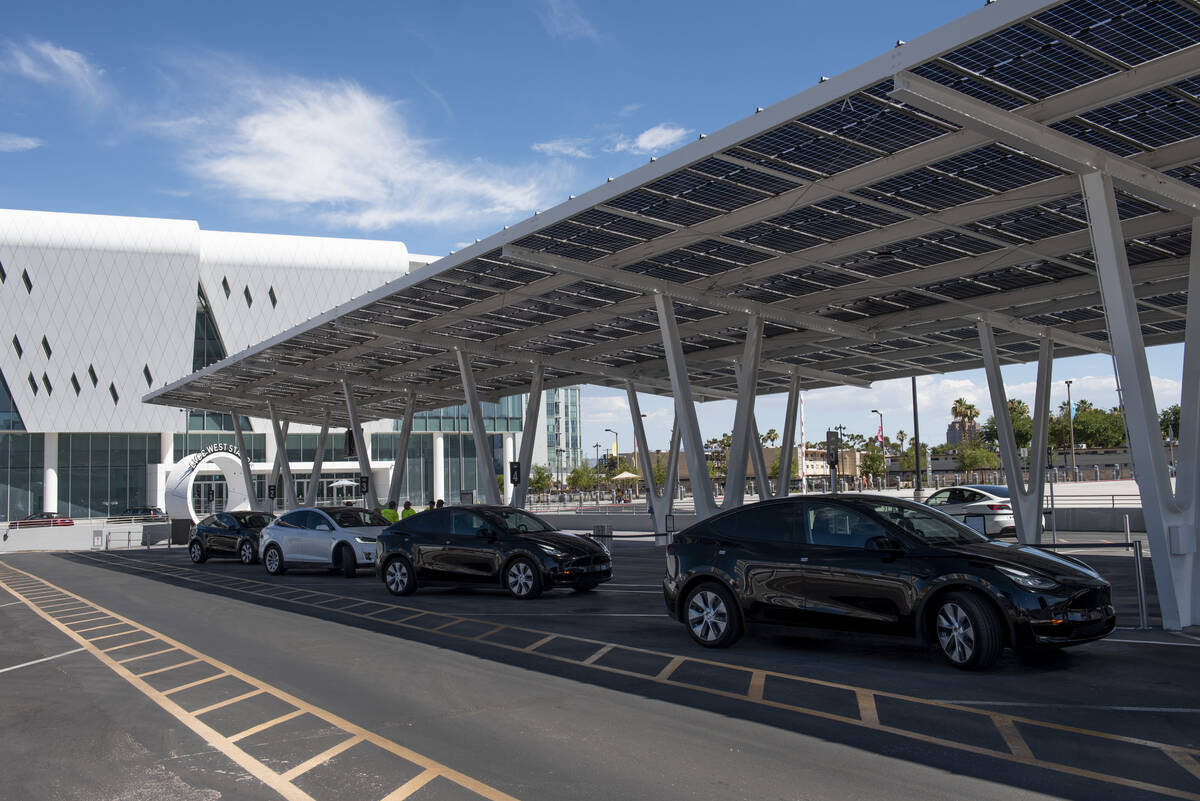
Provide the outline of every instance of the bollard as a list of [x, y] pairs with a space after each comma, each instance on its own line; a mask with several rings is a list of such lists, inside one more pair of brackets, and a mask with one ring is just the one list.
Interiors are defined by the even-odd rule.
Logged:
[[1146, 595], [1142, 564], [1142, 544], [1140, 540], [1134, 543], [1134, 563], [1136, 586], [1138, 599], [1139, 629], [1144, 630], [1149, 629]]
[[1125, 542], [1128, 546], [1131, 542], [1130, 519], [1127, 513], [1124, 517], [1124, 526]]

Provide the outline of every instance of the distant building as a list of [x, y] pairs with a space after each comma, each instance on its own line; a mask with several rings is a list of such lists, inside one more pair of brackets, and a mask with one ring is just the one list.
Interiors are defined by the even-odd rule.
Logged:
[[543, 411], [536, 435], [532, 463], [546, 465], [556, 480], [563, 478], [576, 468], [584, 464], [584, 455], [582, 447], [580, 416], [580, 386], [547, 389], [543, 393]]
[[980, 427], [977, 421], [968, 419], [969, 420], [954, 420], [948, 425], [946, 435], [946, 443], [949, 445], [957, 445], [965, 440], [970, 441], [977, 441], [980, 437]]

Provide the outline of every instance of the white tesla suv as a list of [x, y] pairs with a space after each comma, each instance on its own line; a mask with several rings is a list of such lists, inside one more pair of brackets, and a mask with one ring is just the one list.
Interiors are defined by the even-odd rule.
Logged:
[[295, 509], [281, 516], [260, 531], [260, 559], [269, 575], [281, 575], [290, 567], [321, 567], [341, 570], [346, 577], [353, 577], [359, 568], [374, 567], [378, 534], [391, 523], [375, 511], [345, 506], [339, 507], [316, 507]]

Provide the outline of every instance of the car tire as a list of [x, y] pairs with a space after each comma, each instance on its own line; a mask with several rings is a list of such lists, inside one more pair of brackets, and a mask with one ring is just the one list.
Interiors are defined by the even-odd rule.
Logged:
[[505, 586], [513, 597], [522, 600], [532, 600], [540, 596], [542, 592], [542, 583], [539, 569], [529, 558], [520, 557], [511, 561], [505, 570]]
[[729, 647], [743, 635], [740, 610], [732, 593], [723, 585], [715, 581], [705, 581], [691, 588], [686, 597], [683, 609], [685, 626], [693, 640], [704, 647], [715, 648]]
[[238, 548], [238, 556], [239, 560], [242, 564], [249, 565], [253, 564], [256, 560], [256, 556], [254, 544], [249, 540], [242, 540]]
[[417, 588], [417, 584], [411, 564], [405, 557], [395, 557], [388, 561], [384, 568], [384, 583], [390, 594], [398, 596], [405, 596], [413, 594]]
[[198, 540], [193, 540], [189, 545], [189, 556], [192, 562], [198, 564], [204, 563], [207, 559], [207, 553], [202, 543]]
[[1003, 649], [1002, 621], [988, 601], [976, 593], [968, 592], [952, 592], [940, 599], [934, 618], [934, 629], [937, 645], [943, 656], [954, 667], [965, 670], [985, 670], [996, 662]]
[[265, 569], [268, 574], [274, 576], [283, 575], [287, 571], [282, 552], [278, 545], [272, 544], [267, 546], [263, 553], [262, 563]]
[[343, 543], [340, 547], [341, 557], [341, 570], [343, 575], [347, 578], [354, 578], [357, 574], [357, 566], [355, 553], [352, 547], [348, 544]]

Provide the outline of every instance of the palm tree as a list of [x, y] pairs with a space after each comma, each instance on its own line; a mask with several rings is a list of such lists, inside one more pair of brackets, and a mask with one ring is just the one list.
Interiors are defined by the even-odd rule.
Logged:
[[977, 407], [966, 399], [961, 397], [952, 402], [952, 418], [960, 423], [960, 429], [964, 438], [969, 440], [968, 434], [967, 421], [969, 420], [974, 421], [979, 415], [979, 411]]
[[898, 443], [900, 453], [904, 453], [904, 449], [905, 443], [909, 438], [907, 434], [904, 430], [899, 430], [896, 435], [896, 439]]

